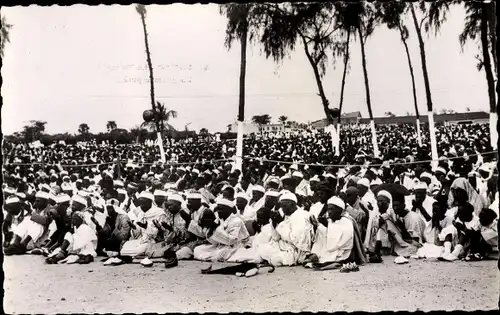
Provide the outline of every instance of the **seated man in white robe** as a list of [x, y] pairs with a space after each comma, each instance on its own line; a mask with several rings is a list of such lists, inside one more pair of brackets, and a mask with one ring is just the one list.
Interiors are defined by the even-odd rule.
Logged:
[[259, 209], [264, 206], [265, 198], [264, 199], [265, 192], [265, 188], [260, 185], [254, 185], [252, 189], [252, 198], [249, 203], [249, 205], [253, 207], [255, 209]]
[[216, 222], [214, 213], [209, 210], [205, 210], [200, 220], [200, 225], [204, 230], [206, 237], [210, 244], [197, 246], [194, 250], [194, 259], [204, 261], [228, 261], [231, 257], [239, 248], [244, 247], [250, 236], [243, 221], [239, 217], [235, 215], [236, 210], [233, 202], [226, 199], [221, 199], [216, 206], [215, 211], [218, 215], [219, 223]]
[[257, 220], [254, 224], [254, 229], [256, 233], [251, 239], [251, 246], [241, 247], [231, 256], [230, 261], [235, 262], [261, 263], [266, 262], [276, 267], [285, 266], [292, 266], [296, 264], [300, 252], [290, 243], [282, 240], [280, 236], [276, 230], [271, 218], [272, 211], [270, 209], [263, 207], [257, 211]]
[[33, 205], [33, 210], [28, 214], [24, 218], [13, 230], [14, 235], [14, 239], [12, 244], [6, 247], [4, 251], [5, 255], [20, 255], [25, 254], [29, 246], [36, 248], [40, 246], [40, 243], [44, 237], [48, 237], [48, 227], [52, 221], [48, 213], [50, 208], [48, 204], [49, 195], [48, 193], [40, 191], [36, 193], [36, 199]]
[[13, 229], [17, 226], [19, 219], [23, 219], [24, 213], [23, 204], [19, 198], [15, 196], [11, 196], [6, 198], [4, 208], [4, 219], [2, 223], [2, 229], [4, 240], [4, 247], [8, 247], [14, 236]]
[[67, 232], [64, 238], [64, 240], [61, 246], [52, 252], [46, 260], [46, 263], [50, 264], [61, 263], [72, 263], [87, 264], [94, 261], [94, 259], [97, 255], [96, 251], [97, 245], [97, 236], [93, 230], [87, 225], [84, 222], [83, 214], [80, 212], [74, 212], [71, 217], [73, 229], [74, 229], [73, 233]]
[[314, 232], [312, 223], [310, 221], [310, 213], [302, 209], [297, 207], [297, 198], [294, 193], [287, 192], [282, 194], [279, 200], [280, 209], [284, 215], [281, 222], [276, 227], [276, 232], [280, 235], [280, 239], [291, 244], [296, 248], [297, 252], [296, 258], [294, 264], [302, 264], [305, 260], [311, 249], [314, 237]]
[[[150, 246], [146, 253], [149, 258], [155, 258], [164, 257], [166, 251], [168, 250], [174, 253], [177, 259], [191, 259], [193, 256], [193, 249], [201, 243], [198, 237], [188, 231], [187, 223], [184, 219], [181, 208], [184, 201], [183, 197], [178, 194], [170, 194], [166, 204], [166, 214], [165, 221], [160, 221], [154, 220], [153, 222], [162, 233], [161, 241]], [[201, 193], [196, 193], [201, 198]]]
[[314, 219], [310, 221], [316, 226], [315, 240], [310, 253], [317, 255], [312, 259], [311, 268], [313, 263], [326, 264], [330, 264], [335, 262], [342, 263], [346, 263], [352, 252], [354, 245], [354, 228], [352, 220], [342, 215], [345, 210], [345, 204], [343, 200], [334, 196], [327, 203], [327, 209], [328, 217], [325, 222], [321, 223]]
[[236, 206], [236, 215], [240, 217], [244, 221], [248, 231], [250, 235], [254, 235], [255, 233], [253, 226], [253, 224], [256, 220], [256, 211], [253, 207], [249, 206], [250, 197], [244, 192], [241, 192], [236, 194], [235, 202]]
[[187, 230], [198, 238], [205, 239], [206, 237], [202, 227], [199, 225], [201, 217], [205, 210], [210, 210], [210, 208], [204, 205], [202, 193], [192, 192], [187, 194], [187, 203], [185, 207], [181, 210], [180, 214], [186, 223]]
[[436, 200], [432, 197], [428, 196], [427, 192], [429, 188], [425, 182], [420, 182], [415, 186], [414, 195], [409, 196], [405, 198], [406, 200], [406, 208], [421, 215], [424, 220], [430, 225], [431, 220], [432, 216], [433, 204]]
[[152, 193], [145, 191], [143, 191], [140, 195], [138, 200], [139, 206], [143, 213], [143, 218], [139, 221], [133, 222], [129, 221], [132, 229], [131, 232], [137, 233], [137, 238], [129, 240], [123, 244], [119, 256], [108, 259], [105, 263], [105, 265], [117, 265], [126, 262], [132, 262], [133, 258], [144, 255], [150, 245], [156, 242], [156, 238], [158, 234], [158, 229], [153, 221], [155, 220], [160, 221], [164, 221], [165, 215], [166, 217], [164, 210], [153, 205], [154, 197]]

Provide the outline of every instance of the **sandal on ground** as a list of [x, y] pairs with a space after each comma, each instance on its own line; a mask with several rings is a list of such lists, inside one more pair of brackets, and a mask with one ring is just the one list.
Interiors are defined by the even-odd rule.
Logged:
[[347, 263], [343, 265], [340, 270], [341, 273], [346, 273], [359, 271], [359, 267], [354, 263]]
[[467, 261], [479, 261], [483, 260], [483, 259], [482, 255], [478, 253], [473, 253], [475, 254], [470, 253], [470, 254], [466, 256], [464, 260]]
[[383, 261], [382, 257], [379, 255], [373, 255], [369, 257], [369, 263], [382, 263]]

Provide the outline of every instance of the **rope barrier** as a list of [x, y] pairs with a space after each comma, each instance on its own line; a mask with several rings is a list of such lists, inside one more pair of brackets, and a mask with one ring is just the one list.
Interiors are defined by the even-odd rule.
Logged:
[[[243, 159], [256, 159], [262, 162], [269, 162], [285, 164], [291, 164], [307, 166], [324, 167], [337, 167], [341, 168], [346, 167], [363, 167], [367, 165], [357, 164], [314, 164], [298, 162], [289, 162], [253, 157], [243, 157]], [[395, 163], [396, 162], [381, 164], [370, 164], [370, 166], [383, 166], [390, 165], [388, 166], [399, 165], [406, 165], [426, 163], [436, 162], [440, 162], [440, 159], [436, 160], [425, 160], [409, 162], [405, 162]], [[486, 155], [488, 154], [497, 153], [497, 151], [488, 151], [490, 152], [485, 152], [478, 154], [472, 154], [466, 156], [468, 157]], [[446, 158], [447, 160], [451, 160], [463, 158], [462, 156], [458, 157], [454, 157]]]
[[[341, 168], [348, 167], [363, 167], [366, 165], [358, 164], [317, 164], [298, 162], [291, 162], [267, 159], [263, 158], [248, 156], [243, 156], [243, 159], [247, 160], [252, 159], [258, 160], [261, 162], [267, 162], [284, 164], [293, 165], [293, 164], [298, 165], [320, 167], [337, 167]], [[441, 161], [440, 159], [436, 160], [424, 160], [408, 162], [373, 164], [369, 164], [376, 167], [381, 166], [409, 165], [416, 164], [437, 162]], [[133, 163], [139, 165], [154, 165], [159, 164], [163, 166], [192, 165], [199, 164], [203, 162], [167, 162], [163, 163], [153, 162]], [[74, 165], [64, 165], [52, 164], [52, 166], [56, 166], [72, 168], [81, 167], [89, 167], [94, 166], [115, 164], [117, 162], [101, 162], [103, 163], [98, 163]], [[11, 163], [6, 165], [22, 166], [43, 165], [50, 165], [50, 164], [39, 162], [32, 163]], [[204, 162], [212, 164], [220, 162], [235, 161], [235, 158], [239, 158], [238, 156], [234, 156], [231, 158], [211, 160]], [[498, 153], [496, 149], [495, 151], [483, 152], [484, 153], [466, 155], [469, 157]], [[453, 160], [463, 158], [462, 156], [460, 157], [453, 157], [445, 158], [448, 160]], [[127, 163], [129, 160], [121, 160], [121, 163]]]
[[[41, 165], [52, 166], [56, 166], [73, 168], [80, 167], [87, 167], [103, 165], [108, 165], [118, 163], [116, 162], [107, 162], [87, 164], [82, 164], [76, 165], [70, 164], [66, 165], [56, 164], [51, 164], [39, 162], [34, 162], [32, 163], [6, 163], [6, 165], [23, 166]], [[172, 165], [176, 166], [177, 165], [193, 165], [203, 163], [201, 162], [167, 162], [163, 163], [153, 162], [141, 162], [133, 164], [140, 165], [155, 165], [159, 164], [163, 166]], [[234, 161], [233, 157], [226, 159], [219, 159], [207, 161], [204, 163], [211, 163], [211, 164], [219, 162]], [[127, 160], [121, 160], [121, 163], [125, 163], [130, 162]]]

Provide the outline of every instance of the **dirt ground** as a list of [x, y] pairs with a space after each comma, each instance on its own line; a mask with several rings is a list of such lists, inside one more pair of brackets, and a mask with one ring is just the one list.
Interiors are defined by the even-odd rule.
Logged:
[[[182, 261], [177, 268], [167, 269], [161, 263], [149, 268], [135, 264], [110, 267], [98, 262], [87, 265], [46, 265], [40, 256], [12, 256], [4, 258], [4, 309], [6, 313], [88, 313], [201, 312], [215, 312], [318, 311], [445, 310], [493, 310], [498, 308], [500, 276], [495, 261], [447, 263], [443, 262], [410, 260], [408, 265], [396, 265], [389, 257], [381, 264], [371, 264], [361, 267], [359, 272], [344, 274], [337, 270], [323, 271], [313, 271], [302, 267], [278, 268], [271, 275], [266, 272], [250, 278], [220, 275], [202, 275], [199, 269], [207, 267], [209, 263]], [[214, 268], [222, 265], [214, 264]]]

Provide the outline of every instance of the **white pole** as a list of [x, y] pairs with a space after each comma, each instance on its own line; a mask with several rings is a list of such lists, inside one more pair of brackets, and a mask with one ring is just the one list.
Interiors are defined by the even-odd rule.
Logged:
[[237, 169], [241, 171], [242, 170], [242, 166], [243, 146], [243, 139], [244, 127], [244, 123], [238, 120], [236, 123], [237, 123], [237, 133], [236, 154], [236, 169]]
[[338, 131], [335, 125], [333, 124], [331, 124], [327, 126], [327, 130], [329, 131], [331, 137], [332, 145], [332, 150], [334, 151], [334, 155], [337, 156], [339, 155], [339, 142]]
[[161, 162], [164, 163], [166, 162], [165, 155], [165, 153], [163, 145], [163, 141], [162, 136], [160, 132], [157, 132], [157, 140], [160, 151], [160, 154]]
[[376, 131], [375, 127], [375, 123], [373, 119], [371, 119], [370, 122], [371, 131], [372, 135], [372, 143], [375, 157], [379, 157], [379, 149], [377, 141]]
[[428, 117], [429, 129], [431, 144], [431, 156], [433, 161], [431, 164], [433, 168], [437, 167], [438, 161], [438, 154], [436, 136], [435, 131], [435, 127], [433, 113], [432, 111], [428, 111]]
[[497, 113], [494, 112], [490, 112], [489, 120], [490, 126], [490, 138], [491, 146], [495, 151], [497, 148], [497, 141], [498, 137], [497, 124], [498, 117]]
[[417, 136], [418, 145], [421, 147], [422, 145], [421, 132], [420, 121], [418, 117], [416, 120]]

